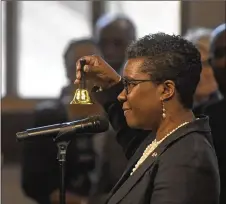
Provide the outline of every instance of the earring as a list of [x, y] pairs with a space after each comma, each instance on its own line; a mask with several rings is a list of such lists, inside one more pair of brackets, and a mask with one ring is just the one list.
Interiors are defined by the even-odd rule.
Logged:
[[166, 111], [163, 100], [162, 101], [162, 118], [165, 119], [166, 117]]

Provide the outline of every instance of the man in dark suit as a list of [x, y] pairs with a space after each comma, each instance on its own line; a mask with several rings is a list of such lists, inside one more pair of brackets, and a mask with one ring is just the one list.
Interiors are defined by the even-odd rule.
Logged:
[[218, 160], [220, 173], [221, 183], [221, 189], [220, 204], [226, 204], [226, 122], [225, 118], [226, 114], [226, 24], [222, 24], [215, 29], [212, 34], [212, 38], [210, 52], [210, 62], [213, 68], [213, 70], [221, 92], [224, 97], [224, 99], [219, 102], [207, 107], [206, 112], [210, 119], [210, 124], [212, 132], [214, 145], [215, 147]]
[[[60, 180], [59, 165], [57, 161], [57, 147], [51, 138], [43, 139], [24, 143], [23, 148], [22, 175], [22, 187], [26, 195], [38, 202], [40, 204], [59, 204], [59, 182]], [[67, 110], [68, 105], [74, 94], [75, 88], [76, 88], [73, 82], [76, 76], [75, 69], [75, 61], [84, 55], [94, 54], [98, 54], [99, 51], [95, 43], [90, 39], [83, 39], [78, 41], [71, 41], [64, 53], [65, 70], [69, 82], [67, 86], [63, 88], [59, 99], [52, 101], [44, 101], [37, 105], [34, 114], [35, 120], [34, 127], [38, 127], [60, 123], [85, 117], [99, 111], [96, 106], [89, 107], [73, 106], [73, 112]], [[66, 199], [67, 203], [80, 204], [84, 197], [88, 196], [91, 190], [92, 185], [91, 174], [95, 174], [96, 160], [96, 154], [94, 150], [93, 142], [90, 135], [83, 135], [83, 138], [74, 138], [68, 147], [66, 163]]]
[[[218, 204], [220, 191], [219, 175], [217, 161], [211, 138], [211, 133], [208, 121], [208, 117], [204, 116], [195, 117], [192, 111], [194, 93], [200, 78], [201, 66], [201, 59], [200, 54], [194, 45], [179, 36], [158, 33], [151, 35], [147, 35], [131, 44], [127, 51], [128, 59], [124, 69], [122, 79], [104, 60], [97, 56], [87, 56], [82, 58], [86, 61], [85, 71], [88, 77], [96, 83], [101, 88], [93, 90], [96, 97], [101, 102], [108, 114], [109, 119], [114, 129], [118, 132], [117, 139], [123, 148], [126, 155], [130, 160], [128, 166], [120, 179], [111, 192], [106, 203], [111, 204], [205, 204]], [[75, 83], [79, 83], [81, 76], [81, 68], [78, 62], [77, 67], [77, 78]]]

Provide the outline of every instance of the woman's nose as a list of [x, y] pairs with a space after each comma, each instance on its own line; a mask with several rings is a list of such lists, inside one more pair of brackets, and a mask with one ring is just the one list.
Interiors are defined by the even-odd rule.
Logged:
[[123, 89], [120, 94], [119, 94], [117, 98], [119, 102], [123, 103], [124, 102], [127, 100], [127, 97], [125, 89]]

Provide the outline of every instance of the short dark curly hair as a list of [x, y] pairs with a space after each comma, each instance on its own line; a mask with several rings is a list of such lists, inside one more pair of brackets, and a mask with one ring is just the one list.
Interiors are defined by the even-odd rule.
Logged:
[[200, 75], [202, 67], [201, 62], [201, 57], [199, 52], [195, 46], [190, 42], [184, 39], [178, 35], [170, 35], [163, 33], [157, 33], [153, 34], [147, 35], [134, 42], [128, 47], [127, 52], [128, 59], [142, 57], [144, 57], [144, 63], [142, 67], [142, 72], [146, 73], [151, 74], [151, 78], [154, 83], [158, 84], [162, 83], [167, 80], [171, 80], [174, 81], [176, 89], [180, 97], [180, 101], [185, 108], [191, 109], [193, 105], [193, 97], [198, 83], [200, 79]]

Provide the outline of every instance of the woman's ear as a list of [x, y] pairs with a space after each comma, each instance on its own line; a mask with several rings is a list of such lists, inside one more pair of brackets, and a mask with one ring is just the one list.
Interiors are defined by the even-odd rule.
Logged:
[[165, 101], [168, 100], [174, 96], [176, 87], [175, 88], [175, 83], [171, 80], [166, 80], [162, 85], [162, 87], [161, 100]]

